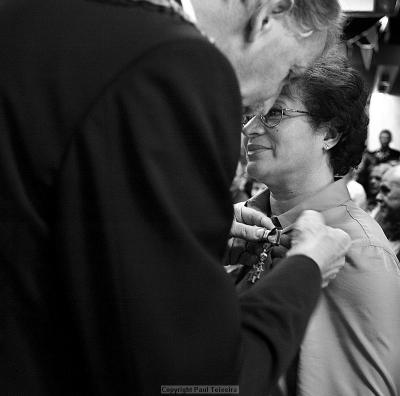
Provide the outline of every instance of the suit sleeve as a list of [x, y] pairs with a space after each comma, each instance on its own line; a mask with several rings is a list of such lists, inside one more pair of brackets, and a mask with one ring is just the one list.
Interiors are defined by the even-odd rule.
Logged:
[[297, 352], [304, 335], [308, 321], [317, 303], [321, 289], [321, 277], [319, 269], [315, 262], [306, 256], [296, 255], [282, 260], [274, 269], [251, 288], [239, 295], [241, 312], [243, 348], [240, 388], [244, 395], [266, 395], [286, 370]]
[[[238, 384], [240, 372], [247, 379], [247, 358], [255, 352], [266, 364], [260, 367], [269, 382], [270, 370], [274, 378], [287, 361], [288, 347], [276, 349], [276, 340], [288, 333], [297, 335], [287, 340], [293, 349], [297, 346], [311, 308], [300, 314], [300, 308], [313, 305], [316, 293], [308, 297], [293, 280], [297, 275], [299, 284], [303, 276], [316, 278], [314, 265], [301, 264], [292, 270], [281, 269], [262, 292], [251, 294], [259, 306], [255, 307], [251, 296], [242, 299], [239, 306], [233, 286], [225, 274], [221, 263], [232, 218], [232, 207], [229, 189], [239, 156], [241, 104], [235, 76], [227, 60], [212, 46], [203, 39], [189, 39], [162, 45], [133, 63], [112, 82], [94, 104], [69, 145], [59, 174], [57, 251], [62, 260], [63, 285], [70, 295], [69, 307], [82, 343], [89, 377], [102, 395], [130, 391], [134, 394], [160, 394], [160, 385], [179, 384]], [[288, 296], [280, 296], [280, 281], [296, 290]], [[269, 295], [275, 298], [273, 305], [279, 313], [270, 314]]]

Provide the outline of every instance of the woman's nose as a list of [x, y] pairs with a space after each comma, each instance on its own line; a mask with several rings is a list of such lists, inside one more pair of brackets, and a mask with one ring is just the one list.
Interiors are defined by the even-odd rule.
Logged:
[[251, 118], [243, 128], [243, 134], [248, 137], [256, 135], [260, 135], [265, 133], [265, 127], [262, 123], [259, 116], [253, 116], [255, 117]]

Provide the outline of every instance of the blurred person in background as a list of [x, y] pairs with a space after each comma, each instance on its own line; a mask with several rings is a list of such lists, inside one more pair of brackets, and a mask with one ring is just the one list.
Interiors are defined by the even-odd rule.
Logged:
[[379, 204], [379, 210], [376, 215], [376, 220], [382, 228], [390, 243], [392, 248], [397, 255], [398, 259], [400, 259], [400, 165], [398, 164], [386, 171], [383, 176], [380, 186], [380, 190], [377, 196], [377, 200]]
[[373, 164], [387, 163], [393, 161], [400, 161], [400, 151], [397, 150], [390, 147], [390, 144], [392, 140], [392, 132], [386, 129], [380, 132], [379, 137], [380, 147], [378, 150], [371, 152], [373, 159]]
[[251, 196], [254, 196], [260, 192], [266, 189], [267, 188], [264, 183], [261, 183], [257, 181], [253, 181], [252, 183], [251, 192]]
[[389, 163], [383, 163], [374, 166], [373, 165], [371, 169], [368, 178], [368, 183], [367, 206], [367, 211], [374, 219], [379, 209], [378, 204], [376, 197], [379, 192], [381, 182], [384, 174], [391, 166]]
[[379, 137], [380, 145], [381, 145], [379, 149], [371, 152], [367, 151], [366, 150], [363, 156], [363, 159], [359, 168], [357, 179], [363, 185], [367, 192], [367, 195], [369, 195], [368, 189], [369, 177], [371, 173], [374, 166], [385, 163], [391, 163], [396, 162], [400, 160], [400, 151], [397, 150], [390, 147], [390, 144], [392, 140], [392, 134], [390, 130], [385, 129], [380, 132]]
[[350, 195], [350, 197], [361, 209], [366, 210], [367, 206], [367, 196], [364, 187], [359, 183], [355, 180], [356, 176], [356, 169], [352, 169], [342, 178], [346, 181], [346, 185]]

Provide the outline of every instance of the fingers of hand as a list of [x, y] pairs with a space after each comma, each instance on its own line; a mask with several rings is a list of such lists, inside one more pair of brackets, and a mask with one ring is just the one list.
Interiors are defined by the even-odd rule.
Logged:
[[234, 221], [232, 225], [231, 232], [231, 236], [244, 239], [248, 241], [258, 241], [262, 240], [266, 230], [257, 226], [248, 225]]
[[299, 241], [301, 237], [301, 233], [298, 229], [294, 228], [293, 229], [291, 233], [291, 246], [292, 248], [300, 243], [299, 242]]
[[324, 276], [322, 282], [322, 286], [323, 288], [327, 286], [330, 282], [334, 280], [339, 272], [339, 270], [342, 268], [340, 267], [341, 268], [336, 268], [335, 271], [331, 271]]
[[239, 222], [243, 222], [242, 215], [242, 211], [245, 206], [245, 202], [240, 202], [235, 204], [234, 203], [233, 209], [234, 207], [234, 219]]
[[324, 220], [321, 214], [315, 211], [307, 210], [302, 213], [294, 225], [292, 233], [292, 247], [310, 238], [316, 238], [319, 234], [324, 232]]
[[348, 250], [351, 244], [351, 239], [349, 235], [344, 231], [340, 229], [334, 229], [330, 227], [329, 226], [329, 231], [333, 240], [336, 242], [339, 251], [343, 254]]
[[304, 210], [296, 222], [295, 227], [295, 228], [301, 231], [310, 229], [317, 228], [320, 226], [325, 224], [325, 222], [323, 216], [318, 212], [311, 210]]
[[336, 256], [338, 257], [346, 253], [351, 244], [351, 240], [348, 234], [342, 230], [333, 228], [325, 225], [324, 219], [322, 215], [315, 211], [308, 210], [303, 212], [295, 224], [294, 231], [292, 234], [292, 246], [294, 246], [301, 242], [312, 239], [318, 240], [321, 243], [333, 253], [336, 251]]
[[338, 259], [332, 261], [329, 267], [329, 269], [322, 273], [322, 286], [323, 288], [327, 286], [331, 281], [335, 279], [337, 275], [343, 268], [345, 264], [345, 258], [342, 254]]
[[270, 218], [258, 210], [251, 208], [245, 206], [244, 203], [234, 204], [234, 211], [236, 220], [240, 222], [245, 224], [268, 228], [268, 229], [272, 229], [274, 226]]
[[326, 230], [323, 238], [321, 234], [321, 241], [320, 246], [326, 250], [327, 254], [330, 254], [331, 259], [331, 263], [330, 267], [335, 268], [337, 267], [342, 268], [345, 263], [345, 255], [351, 245], [351, 238], [347, 233], [340, 229], [335, 229], [331, 227], [326, 226]]
[[337, 268], [333, 271], [331, 271], [323, 276], [322, 282], [322, 286], [323, 288], [327, 286], [333, 280], [334, 280], [339, 272], [340, 268]]
[[335, 277], [345, 265], [345, 261], [344, 257], [341, 257], [341, 258], [333, 262], [329, 270], [328, 270], [323, 274], [323, 278], [331, 279], [331, 277]]
[[255, 225], [269, 229], [275, 228], [274, 227], [274, 225], [269, 217], [262, 213], [258, 211], [252, 209], [246, 208], [250, 211], [243, 211], [243, 218], [245, 222], [246, 223]]

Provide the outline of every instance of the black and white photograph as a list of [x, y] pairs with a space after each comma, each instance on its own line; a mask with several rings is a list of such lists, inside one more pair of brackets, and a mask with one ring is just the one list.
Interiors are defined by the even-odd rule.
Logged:
[[0, 396], [148, 396], [171, 395], [309, 396], [400, 396], [400, 0], [0, 0]]

